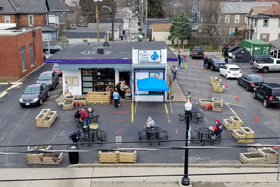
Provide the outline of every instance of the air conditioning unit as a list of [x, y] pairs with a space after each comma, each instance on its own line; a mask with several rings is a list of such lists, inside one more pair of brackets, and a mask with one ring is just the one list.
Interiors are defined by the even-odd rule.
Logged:
[[59, 27], [59, 24], [57, 23], [56, 22], [55, 27]]
[[71, 24], [71, 28], [76, 28], [76, 24]]

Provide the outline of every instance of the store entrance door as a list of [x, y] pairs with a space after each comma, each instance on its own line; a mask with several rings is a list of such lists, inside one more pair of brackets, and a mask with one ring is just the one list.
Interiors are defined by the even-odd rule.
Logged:
[[128, 84], [129, 88], [131, 86], [130, 83], [130, 72], [119, 72], [119, 76], [120, 80], [125, 80], [127, 86]]

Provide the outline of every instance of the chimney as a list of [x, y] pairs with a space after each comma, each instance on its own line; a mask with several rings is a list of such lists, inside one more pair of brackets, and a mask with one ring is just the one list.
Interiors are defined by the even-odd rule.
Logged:
[[102, 48], [98, 48], [97, 50], [97, 54], [104, 54], [104, 49]]

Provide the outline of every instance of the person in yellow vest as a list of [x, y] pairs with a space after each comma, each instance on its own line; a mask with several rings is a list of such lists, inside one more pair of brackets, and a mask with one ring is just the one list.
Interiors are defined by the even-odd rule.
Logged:
[[187, 92], [187, 102], [189, 100], [192, 104], [192, 100], [190, 92]]

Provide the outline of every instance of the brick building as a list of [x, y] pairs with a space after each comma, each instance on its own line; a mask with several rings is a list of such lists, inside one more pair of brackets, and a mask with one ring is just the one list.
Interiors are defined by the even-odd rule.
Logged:
[[3, 79], [10, 80], [15, 80], [21, 78], [29, 73], [37, 67], [44, 62], [43, 57], [42, 34], [41, 28], [35, 28], [37, 29], [23, 31], [15, 30], [2, 30], [0, 33], [0, 79], [5, 80]]

